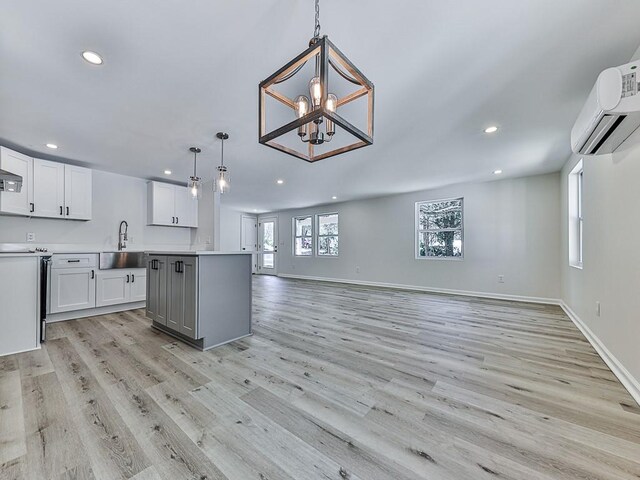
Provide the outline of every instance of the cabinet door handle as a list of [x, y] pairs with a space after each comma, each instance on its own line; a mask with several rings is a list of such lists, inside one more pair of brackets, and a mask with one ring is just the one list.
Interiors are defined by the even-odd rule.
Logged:
[[175, 273], [179, 273], [179, 261], [176, 261], [175, 264], [174, 269]]
[[69, 208], [67, 205], [66, 210], [66, 215], [69, 216], [70, 214]]
[[175, 217], [172, 217], [172, 224], [175, 224]]
[[176, 224], [180, 223], [179, 222], [179, 217], [176, 217]]
[[95, 277], [95, 271], [93, 270], [91, 270], [91, 279], [94, 279]]
[[60, 214], [62, 217], [63, 213], [63, 206], [58, 207], [60, 208]]
[[126, 277], [126, 283], [130, 283], [130, 275], [127, 274]]
[[35, 209], [35, 207], [34, 203], [30, 203], [30, 212], [33, 213]]
[[131, 282], [133, 283], [135, 282], [135, 278], [134, 274], [131, 274], [131, 280], [132, 278]]
[[79, 263], [80, 261], [79, 259], [76, 259], [72, 260], [67, 260], [67, 263]]

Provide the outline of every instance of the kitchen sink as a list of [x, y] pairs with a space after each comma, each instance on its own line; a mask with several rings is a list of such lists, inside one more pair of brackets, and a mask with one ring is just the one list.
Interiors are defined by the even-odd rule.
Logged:
[[145, 253], [143, 252], [131, 252], [119, 251], [117, 252], [101, 252], [99, 255], [99, 267], [101, 270], [108, 269], [141, 268], [146, 268]]

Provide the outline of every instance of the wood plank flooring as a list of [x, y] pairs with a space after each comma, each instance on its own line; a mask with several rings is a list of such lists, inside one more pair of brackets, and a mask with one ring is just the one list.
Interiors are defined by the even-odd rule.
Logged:
[[308, 479], [397, 480], [424, 479], [640, 479], [640, 409], [580, 333], [558, 307], [264, 277], [254, 278], [254, 336], [203, 354], [152, 329], [142, 310], [53, 324], [49, 329], [49, 341], [38, 351], [0, 358], [0, 479], [203, 479], [274, 480]]

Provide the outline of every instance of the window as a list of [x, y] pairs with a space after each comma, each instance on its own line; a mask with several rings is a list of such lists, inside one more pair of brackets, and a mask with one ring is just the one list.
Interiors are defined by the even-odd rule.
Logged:
[[456, 199], [421, 202], [416, 203], [416, 229], [417, 233], [416, 250], [416, 258], [463, 258], [463, 198]]
[[338, 256], [338, 213], [331, 213], [329, 214], [325, 214], [317, 215], [317, 251], [319, 256]]
[[583, 198], [584, 182], [583, 163], [581, 159], [569, 174], [568, 183], [569, 231], [569, 262], [571, 266], [578, 268], [582, 268], [583, 264]]
[[306, 216], [304, 217], [296, 217], [293, 219], [294, 225], [293, 224], [294, 236], [294, 256], [309, 256], [313, 255], [313, 243], [312, 220], [312, 216]]

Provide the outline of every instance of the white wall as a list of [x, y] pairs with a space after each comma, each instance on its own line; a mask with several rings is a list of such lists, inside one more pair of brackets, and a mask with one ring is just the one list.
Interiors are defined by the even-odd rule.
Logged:
[[0, 216], [0, 243], [25, 244], [27, 232], [35, 232], [36, 242], [27, 245], [32, 246], [43, 246], [53, 249], [72, 244], [79, 247], [113, 249], [117, 247], [119, 222], [125, 219], [129, 225], [129, 239], [128, 246], [130, 250], [145, 248], [167, 248], [188, 249], [191, 242], [191, 229], [159, 226], [147, 226], [147, 193], [146, 180], [102, 171], [93, 170], [93, 212], [91, 221], [78, 221], [4, 216]]
[[225, 251], [240, 251], [241, 247], [241, 220], [242, 212], [228, 208], [222, 204], [220, 211], [220, 250]]
[[[562, 298], [579, 319], [593, 332], [597, 339], [634, 378], [640, 394], [640, 250], [637, 243], [640, 233], [638, 210], [640, 203], [640, 131], [637, 131], [626, 143], [622, 150], [610, 155], [583, 157], [584, 185], [583, 210], [583, 269], [569, 266], [568, 243], [568, 175], [580, 157], [573, 155], [562, 171]], [[596, 301], [601, 302], [601, 316], [596, 315]]]
[[[559, 173], [473, 184], [462, 184], [434, 190], [329, 205], [313, 208], [279, 212], [279, 254], [278, 273], [316, 277], [397, 284], [451, 290], [554, 299], [560, 298], [560, 252], [560, 196]], [[414, 251], [415, 202], [464, 196], [464, 260], [416, 259]], [[292, 216], [330, 212], [339, 211], [340, 253], [338, 258], [294, 257], [292, 253]], [[505, 283], [498, 283], [498, 275], [504, 275]]]
[[[584, 185], [583, 208], [583, 269], [569, 266], [568, 175], [581, 157], [573, 154], [561, 172], [561, 202], [562, 207], [561, 249], [562, 299], [592, 336], [590, 340], [600, 346], [605, 359], [634, 396], [640, 403], [640, 308], [640, 249], [637, 244], [640, 233], [638, 210], [640, 203], [640, 130], [634, 133], [615, 154], [583, 157]], [[601, 303], [601, 315], [596, 315], [596, 301]], [[640, 60], [640, 48], [632, 59]]]

